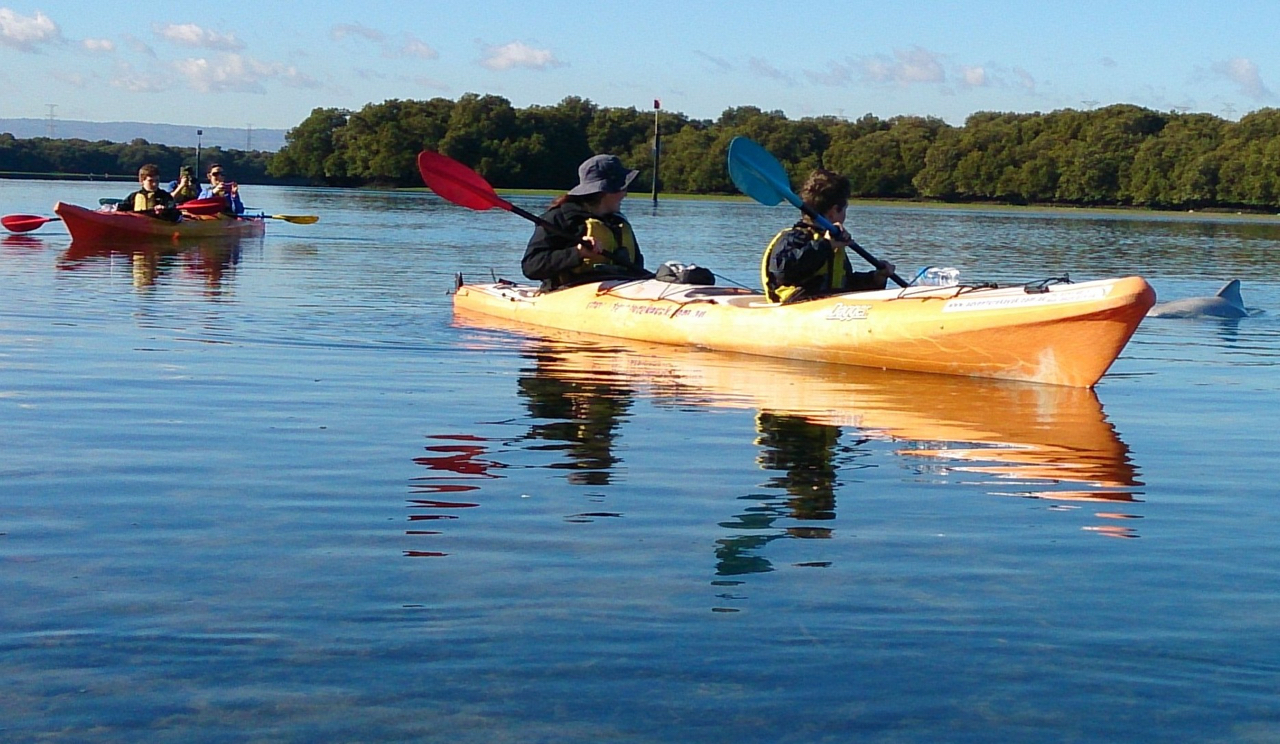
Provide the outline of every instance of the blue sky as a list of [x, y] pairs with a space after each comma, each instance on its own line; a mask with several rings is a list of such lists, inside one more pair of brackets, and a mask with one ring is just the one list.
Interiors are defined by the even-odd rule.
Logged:
[[649, 108], [657, 97], [665, 109], [712, 120], [728, 107], [749, 105], [790, 116], [933, 115], [958, 125], [974, 111], [1042, 111], [1127, 102], [1159, 110], [1203, 111], [1233, 119], [1258, 108], [1280, 105], [1280, 2], [1130, 2], [1123, 0], [930, 2], [645, 0], [638, 2], [455, 0], [448, 2], [334, 2], [94, 3], [75, 0], [6, 4], [0, 0], [0, 118], [49, 116], [94, 121], [126, 120], [208, 126], [290, 128], [319, 106], [354, 108], [388, 99], [457, 98], [467, 92], [501, 95], [518, 107], [555, 103], [573, 94], [606, 106]]

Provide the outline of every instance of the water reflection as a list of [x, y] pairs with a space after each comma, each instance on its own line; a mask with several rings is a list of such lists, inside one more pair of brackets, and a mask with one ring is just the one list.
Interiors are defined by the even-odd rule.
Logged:
[[225, 285], [234, 275], [234, 270], [241, 257], [240, 241], [236, 240], [203, 242], [199, 244], [133, 244], [114, 242], [75, 241], [62, 253], [57, 262], [57, 268], [66, 272], [101, 266], [112, 267], [120, 259], [128, 262], [133, 285], [139, 290], [154, 287], [160, 279], [173, 272], [179, 272], [199, 278], [211, 296], [218, 296]]
[[44, 248], [45, 244], [43, 239], [36, 236], [16, 234], [6, 234], [0, 240], [5, 248], [27, 249], [31, 250]]
[[[857, 471], [883, 465], [886, 454], [909, 472], [910, 483], [1045, 501], [1051, 511], [1091, 511], [1083, 532], [1110, 537], [1134, 537], [1141, 483], [1126, 446], [1106, 418], [1096, 394], [1091, 390], [793, 362], [590, 337], [582, 334], [529, 329], [463, 313], [454, 315], [459, 325], [521, 331], [525, 364], [516, 387], [532, 422], [514, 445], [523, 452], [555, 453], [559, 459], [544, 467], [568, 470], [567, 482], [603, 488], [616, 480], [622, 466], [616, 442], [639, 399], [661, 408], [722, 408], [754, 411], [756, 464], [764, 476], [750, 492], [734, 497], [740, 507], [717, 526], [727, 531], [714, 541], [716, 585], [732, 588], [746, 575], [775, 570], [767, 546], [783, 539], [821, 540], [834, 536], [839, 498], [847, 498], [851, 509], [866, 479]], [[494, 478], [492, 462], [474, 477]], [[829, 561], [817, 560], [799, 565], [824, 566]], [[715, 483], [689, 487], [716, 489]]]
[[[408, 505], [412, 512], [408, 518], [411, 528], [406, 530], [406, 535], [427, 537], [440, 535], [441, 531], [432, 527], [435, 522], [458, 519], [456, 512], [477, 507], [478, 503], [460, 499], [462, 494], [480, 490], [475, 481], [500, 478], [498, 474], [490, 471], [506, 468], [504, 464], [485, 456], [494, 445], [488, 440], [471, 435], [459, 434], [430, 435], [428, 439], [442, 443], [424, 447], [429, 454], [415, 458], [413, 462], [428, 469], [429, 473], [412, 480], [411, 491], [415, 497], [408, 500]], [[403, 551], [408, 557], [443, 557], [449, 553], [438, 549], [412, 549]]]
[[621, 462], [614, 454], [614, 442], [621, 423], [628, 415], [635, 393], [624, 373], [607, 369], [578, 368], [574, 365], [574, 356], [579, 351], [561, 344], [536, 342], [523, 354], [532, 364], [523, 369], [518, 385], [518, 393], [525, 401], [530, 417], [536, 421], [530, 427], [526, 439], [547, 444], [531, 447], [538, 451], [562, 452], [566, 460], [549, 467], [569, 470], [566, 480], [575, 485], [604, 486], [610, 484], [613, 468]]
[[824, 539], [832, 536], [831, 528], [820, 525], [794, 525], [778, 528], [776, 522], [791, 519], [800, 522], [821, 522], [835, 519], [836, 490], [840, 483], [837, 473], [849, 467], [858, 445], [867, 441], [865, 437], [841, 444], [841, 427], [811, 421], [802, 415], [761, 411], [756, 416], [757, 437], [754, 443], [761, 448], [757, 461], [760, 468], [771, 473], [763, 488], [784, 492], [782, 497], [750, 495], [741, 498], [754, 502], [731, 521], [719, 523], [721, 527], [734, 530], [737, 534], [717, 540], [716, 573], [719, 577], [772, 571], [772, 563], [758, 552], [770, 542], [780, 538]]

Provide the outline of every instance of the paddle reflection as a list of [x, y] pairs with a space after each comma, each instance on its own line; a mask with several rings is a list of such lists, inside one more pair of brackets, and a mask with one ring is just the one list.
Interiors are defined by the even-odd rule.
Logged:
[[[430, 538], [442, 533], [433, 527], [439, 522], [458, 519], [458, 511], [478, 507], [478, 503], [464, 499], [464, 495], [481, 489], [476, 482], [502, 477], [490, 471], [502, 469], [507, 466], [487, 456], [495, 444], [478, 436], [461, 434], [438, 434], [427, 437], [434, 442], [424, 448], [428, 454], [413, 459], [415, 463], [428, 469], [428, 474], [414, 478], [411, 483], [412, 498], [408, 499], [410, 528], [405, 531], [406, 535]], [[424, 548], [404, 550], [404, 555], [411, 557], [442, 557], [448, 555], [444, 550]]]
[[127, 261], [134, 286], [139, 289], [152, 288], [165, 276], [173, 272], [179, 272], [199, 278], [211, 296], [217, 296], [227, 280], [234, 276], [234, 270], [241, 257], [240, 241], [207, 241], [199, 244], [132, 244], [113, 242], [74, 241], [60, 256], [56, 265], [59, 270], [72, 271], [104, 265], [110, 268], [118, 261]]
[[6, 248], [33, 249], [42, 249], [45, 245], [44, 240], [36, 236], [9, 234], [0, 238], [0, 242]]

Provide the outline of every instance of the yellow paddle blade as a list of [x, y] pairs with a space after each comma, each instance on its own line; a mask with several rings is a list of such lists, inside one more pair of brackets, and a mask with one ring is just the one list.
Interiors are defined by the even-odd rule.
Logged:
[[269, 218], [282, 220], [296, 224], [312, 224], [319, 221], [319, 217], [315, 215], [270, 215]]

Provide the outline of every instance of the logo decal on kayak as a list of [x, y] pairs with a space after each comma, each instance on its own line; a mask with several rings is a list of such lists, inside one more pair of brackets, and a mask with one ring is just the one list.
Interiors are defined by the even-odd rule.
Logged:
[[1019, 294], [985, 297], [968, 297], [948, 300], [941, 312], [958, 312], [1052, 305], [1095, 301], [1103, 299], [1110, 293], [1111, 286], [1104, 286], [1074, 290], [1061, 290], [1040, 294]]
[[845, 321], [859, 320], [867, 318], [871, 307], [870, 305], [847, 305], [841, 302], [834, 305], [825, 317], [826, 320]]

